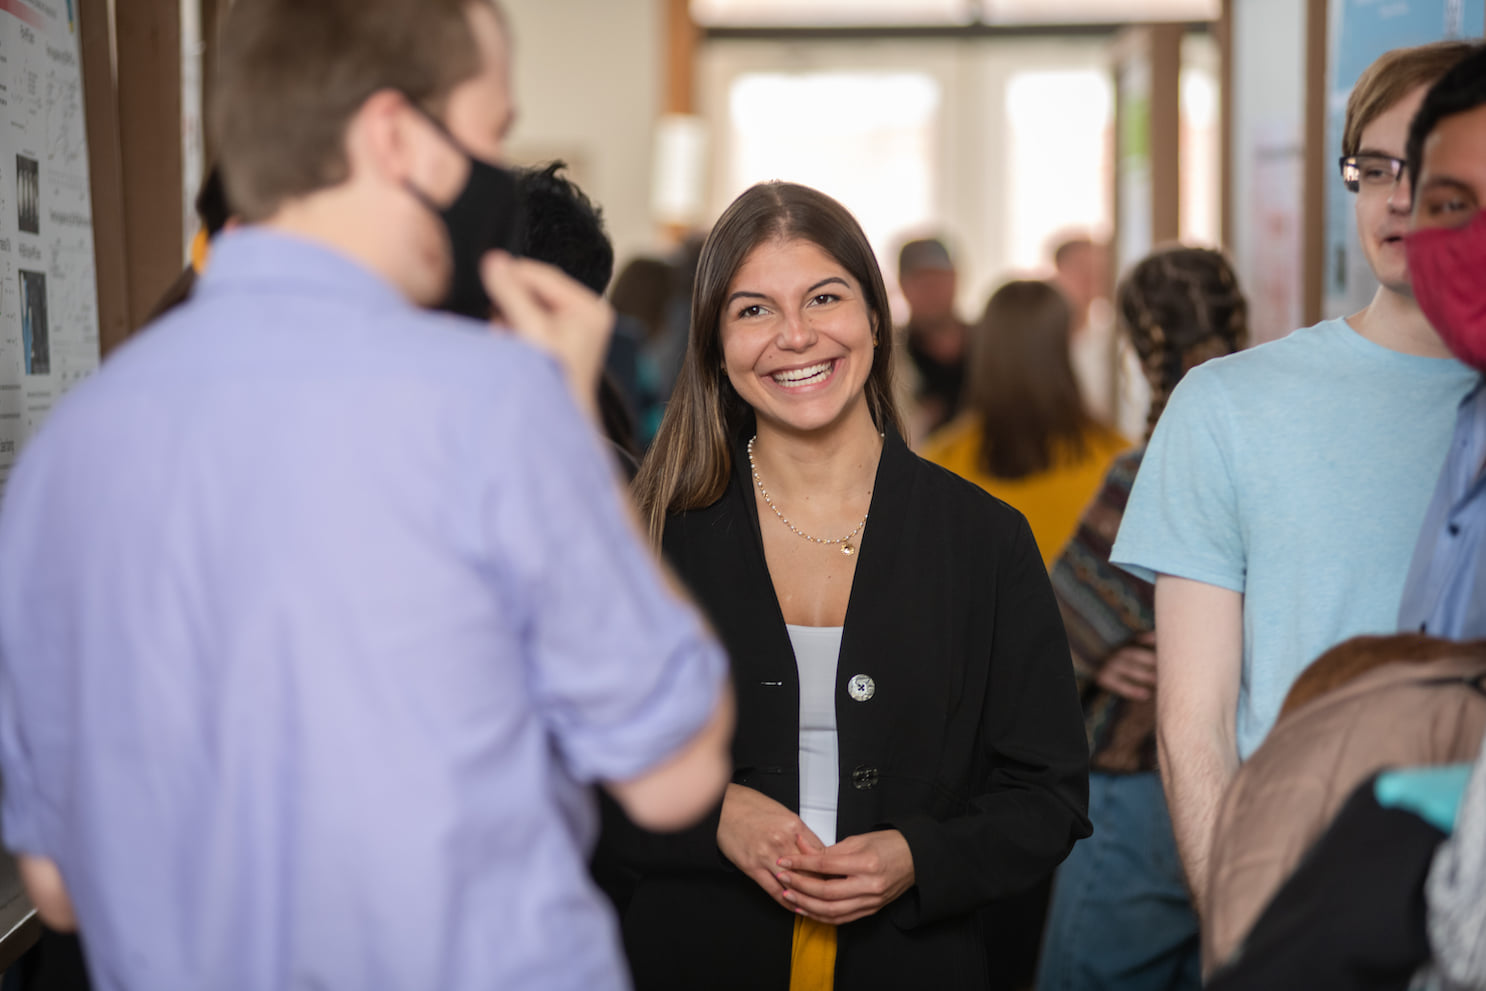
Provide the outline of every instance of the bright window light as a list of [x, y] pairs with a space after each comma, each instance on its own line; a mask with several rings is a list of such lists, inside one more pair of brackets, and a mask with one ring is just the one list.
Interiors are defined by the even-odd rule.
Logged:
[[974, 0], [691, 0], [692, 17], [698, 24], [709, 25], [835, 26], [869, 24], [961, 24], [970, 22]]
[[1209, 21], [1219, 18], [1220, 0], [691, 0], [691, 14], [697, 23], [708, 26], [762, 26], [801, 27], [810, 26], [968, 24], [977, 19], [988, 24], [1117, 23], [1163, 21]]
[[881, 258], [886, 258], [896, 236], [933, 218], [936, 149], [941, 96], [938, 83], [928, 75], [910, 72], [825, 72], [802, 74], [755, 73], [738, 76], [730, 89], [729, 173], [724, 204], [754, 182], [781, 179], [816, 187], [844, 204], [856, 217]]
[[1112, 86], [1108, 76], [1095, 70], [1028, 71], [1012, 77], [1007, 88], [1009, 178], [1007, 252], [1011, 266], [1028, 271], [1046, 266], [1049, 239], [1059, 232], [1077, 228], [1098, 235], [1108, 231], [1111, 213], [1106, 181], [1109, 132], [1112, 125]]

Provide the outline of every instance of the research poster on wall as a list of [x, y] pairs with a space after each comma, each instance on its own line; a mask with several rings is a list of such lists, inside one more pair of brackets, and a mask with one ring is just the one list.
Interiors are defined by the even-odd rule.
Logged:
[[1358, 77], [1371, 62], [1388, 50], [1451, 38], [1481, 38], [1486, 32], [1486, 0], [1330, 0], [1327, 137], [1325, 162], [1328, 170], [1326, 209], [1325, 317], [1342, 316], [1362, 308], [1371, 298], [1377, 285], [1358, 244], [1352, 198], [1340, 179], [1338, 167], [1347, 100]]
[[95, 370], [100, 356], [87, 150], [75, 0], [0, 0], [0, 223], [0, 493], [20, 450], [61, 396], [71, 386]]

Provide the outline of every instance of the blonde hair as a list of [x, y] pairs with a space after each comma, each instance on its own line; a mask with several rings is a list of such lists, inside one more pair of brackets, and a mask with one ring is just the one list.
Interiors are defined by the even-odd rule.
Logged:
[[1434, 83], [1475, 49], [1477, 43], [1463, 40], [1446, 40], [1423, 45], [1390, 50], [1379, 57], [1359, 76], [1348, 99], [1342, 142], [1342, 155], [1347, 156], [1358, 154], [1361, 149], [1362, 135], [1367, 126], [1418, 87]]

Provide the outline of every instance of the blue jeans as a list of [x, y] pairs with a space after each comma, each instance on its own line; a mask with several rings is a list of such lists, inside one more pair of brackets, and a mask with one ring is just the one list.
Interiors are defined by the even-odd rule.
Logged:
[[1078, 843], [1057, 873], [1044, 936], [1037, 982], [1037, 991], [1176, 991], [1200, 988], [1200, 944], [1197, 918], [1191, 907], [1158, 774], [1154, 772], [1119, 775], [1095, 772], [1090, 775], [1089, 816], [1094, 825], [1093, 836]]

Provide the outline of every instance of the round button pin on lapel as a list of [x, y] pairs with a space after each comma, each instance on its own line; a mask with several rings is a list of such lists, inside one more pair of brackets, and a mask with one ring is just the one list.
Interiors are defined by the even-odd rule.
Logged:
[[863, 674], [856, 674], [850, 679], [847, 686], [850, 697], [855, 701], [862, 702], [870, 700], [875, 692], [875, 682], [870, 676]]

